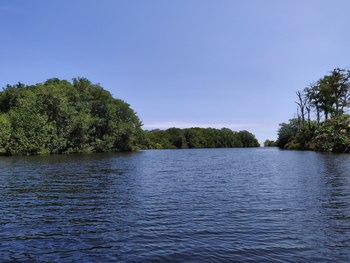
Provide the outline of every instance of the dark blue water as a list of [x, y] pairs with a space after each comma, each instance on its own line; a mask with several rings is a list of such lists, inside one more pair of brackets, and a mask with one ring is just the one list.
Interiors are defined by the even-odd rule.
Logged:
[[0, 158], [0, 261], [65, 262], [275, 262], [350, 262], [350, 155], [321, 154], [312, 152], [282, 151], [271, 149], [213, 149], [146, 151], [128, 154], [106, 154]]

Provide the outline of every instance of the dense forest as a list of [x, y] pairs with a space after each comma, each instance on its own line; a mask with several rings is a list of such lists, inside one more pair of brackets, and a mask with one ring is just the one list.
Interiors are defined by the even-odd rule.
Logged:
[[185, 129], [173, 128], [165, 130], [159, 130], [145, 131], [145, 139], [143, 144], [149, 149], [165, 149], [198, 148], [225, 148], [248, 147], [258, 147], [260, 146], [255, 136], [247, 131], [243, 131], [235, 132], [227, 128], [220, 129], [208, 128], [189, 128]]
[[265, 146], [263, 147], [276, 147], [277, 146], [277, 142], [272, 140], [267, 139], [267, 141], [266, 139], [263, 145]]
[[54, 78], [42, 83], [29, 86], [19, 83], [15, 85], [9, 85], [0, 92], [0, 155], [58, 154], [63, 153], [94, 152], [129, 151], [140, 149], [206, 148], [221, 147], [247, 147], [260, 146], [252, 134], [246, 131], [234, 132], [228, 129], [203, 129], [199, 128], [183, 129], [172, 128], [164, 131], [159, 130], [145, 131], [141, 129], [142, 124], [134, 111], [122, 100], [113, 98], [110, 93], [97, 84], [93, 84], [85, 78], [76, 78], [71, 82]]
[[85, 78], [73, 79], [72, 83], [54, 78], [48, 80], [44, 83], [31, 86], [27, 86], [21, 83], [13, 86], [8, 85], [0, 94], [0, 154], [5, 155], [86, 152], [127, 151], [132, 150], [142, 136], [141, 123], [133, 110], [123, 101], [112, 97], [110, 93], [98, 85], [93, 84]]
[[288, 123], [281, 123], [278, 132], [278, 137], [277, 144], [280, 148], [287, 149], [314, 150], [318, 151], [341, 152], [350, 152], [350, 117], [347, 113], [350, 105], [350, 70], [336, 68], [326, 75], [314, 83], [302, 90], [296, 92], [297, 98], [297, 114], [296, 118], [290, 119]]

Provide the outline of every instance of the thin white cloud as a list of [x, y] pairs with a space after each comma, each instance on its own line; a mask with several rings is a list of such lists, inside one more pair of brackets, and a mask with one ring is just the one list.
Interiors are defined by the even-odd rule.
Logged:
[[179, 128], [189, 128], [193, 127], [208, 128], [215, 128], [219, 129], [223, 128], [227, 128], [235, 130], [238, 129], [242, 130], [243, 129], [247, 129], [260, 126], [259, 124], [254, 124], [232, 123], [198, 123], [194, 122], [172, 121], [167, 121], [165, 122], [156, 122], [144, 123], [143, 128], [146, 129], [165, 129], [174, 127]]

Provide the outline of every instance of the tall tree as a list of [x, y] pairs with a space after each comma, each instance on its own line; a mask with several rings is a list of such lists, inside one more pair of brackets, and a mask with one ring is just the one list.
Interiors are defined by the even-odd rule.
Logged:
[[305, 114], [307, 103], [307, 97], [306, 97], [304, 92], [302, 91], [297, 91], [296, 94], [298, 98], [298, 101], [294, 102], [298, 105], [297, 111], [298, 113], [298, 117], [300, 124], [301, 127], [305, 125]]

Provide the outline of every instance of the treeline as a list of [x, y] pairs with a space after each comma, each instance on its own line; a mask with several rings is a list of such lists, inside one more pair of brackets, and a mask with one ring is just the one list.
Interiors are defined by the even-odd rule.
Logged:
[[350, 152], [350, 117], [347, 113], [350, 105], [350, 70], [336, 68], [327, 75], [300, 91], [296, 92], [297, 98], [297, 117], [292, 119], [287, 123], [281, 123], [278, 132], [278, 137], [277, 144], [279, 148], [338, 152]]
[[264, 145], [264, 147], [276, 147], [277, 146], [277, 142], [272, 140], [267, 140], [269, 139], [265, 140]]
[[173, 128], [165, 130], [159, 130], [145, 131], [145, 135], [143, 143], [144, 148], [151, 149], [172, 149], [195, 148], [225, 148], [248, 147], [258, 147], [260, 146], [254, 135], [247, 131], [243, 131], [235, 132], [227, 128], [220, 129], [208, 128], [189, 128], [185, 129]]
[[108, 91], [84, 78], [73, 79], [72, 83], [55, 78], [47, 80], [45, 83], [28, 86], [21, 83], [12, 86], [8, 85], [0, 94], [0, 155], [12, 155], [54, 153], [91, 152], [122, 151], [132, 151], [142, 137], [141, 123], [133, 110], [122, 100], [114, 99]]
[[240, 147], [256, 147], [260, 145], [253, 135], [247, 131], [235, 132], [228, 129], [203, 129], [199, 128], [181, 129], [173, 128], [163, 131], [159, 130], [145, 131], [141, 129], [142, 124], [136, 114], [126, 102], [113, 98], [110, 93], [97, 84], [93, 84], [85, 78], [76, 78], [71, 82], [53, 78], [45, 82], [29, 86], [21, 83], [14, 85], [7, 85], [0, 93], [0, 155], [60, 154], [65, 153], [94, 152], [127, 151], [139, 149], [207, 148]]

